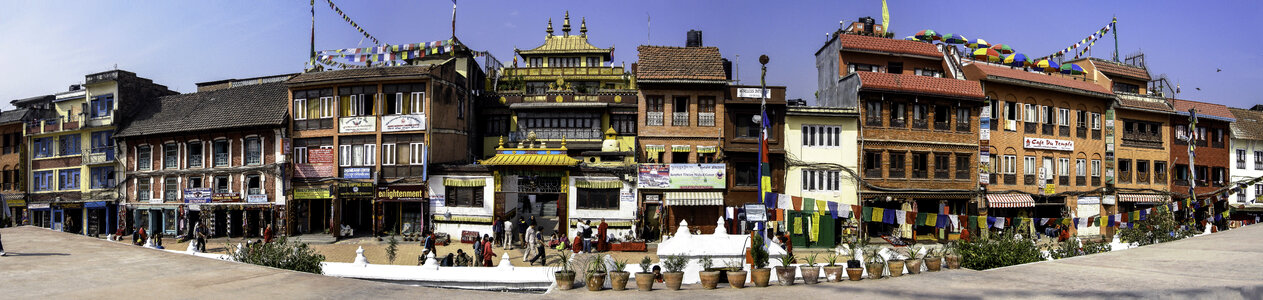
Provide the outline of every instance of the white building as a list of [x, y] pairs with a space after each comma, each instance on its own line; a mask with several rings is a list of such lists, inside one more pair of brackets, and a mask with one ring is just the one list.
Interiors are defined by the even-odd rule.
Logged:
[[[1230, 108], [1237, 121], [1231, 124], [1232, 134], [1230, 144], [1231, 156], [1229, 160], [1230, 166], [1231, 182], [1239, 182], [1256, 178], [1263, 176], [1263, 106], [1256, 106], [1251, 109]], [[1233, 195], [1228, 199], [1231, 206], [1238, 207], [1238, 212], [1263, 213], [1263, 183], [1247, 186], [1242, 186], [1242, 191]]]

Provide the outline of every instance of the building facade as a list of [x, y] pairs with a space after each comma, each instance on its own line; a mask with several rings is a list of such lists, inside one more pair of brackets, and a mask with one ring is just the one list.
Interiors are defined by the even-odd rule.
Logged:
[[[820, 200], [827, 204], [822, 208], [816, 205], [816, 210], [843, 207], [859, 204], [859, 174], [852, 172], [859, 169], [858, 136], [858, 115], [855, 108], [823, 107], [810, 107], [803, 105], [788, 105], [786, 113], [785, 132], [786, 166], [785, 193], [793, 197], [801, 197], [803, 202]], [[791, 235], [796, 247], [814, 246], [833, 247], [840, 241], [836, 238], [845, 226], [841, 224], [826, 224], [821, 227], [819, 237], [814, 240], [802, 234]], [[831, 218], [825, 218], [822, 223], [837, 222]]]
[[1263, 177], [1263, 106], [1256, 106], [1250, 109], [1228, 108], [1236, 120], [1230, 125], [1231, 131], [1230, 147], [1234, 157], [1229, 160], [1230, 166], [1230, 182], [1234, 183], [1240, 189], [1233, 198], [1229, 199], [1229, 204], [1236, 208], [1236, 213], [1231, 217], [1236, 220], [1244, 219], [1253, 221], [1258, 216], [1263, 215], [1263, 184], [1245, 185], [1238, 182]]
[[[1172, 192], [1181, 198], [1197, 201], [1212, 200], [1195, 206], [1188, 214], [1177, 214], [1177, 220], [1186, 220], [1192, 218], [1198, 226], [1205, 226], [1214, 213], [1221, 213], [1226, 210], [1228, 201], [1221, 199], [1214, 199], [1215, 195], [1206, 195], [1226, 187], [1230, 182], [1231, 161], [1235, 158], [1236, 150], [1230, 150], [1231, 131], [1230, 124], [1236, 121], [1233, 115], [1225, 105], [1178, 99], [1172, 99], [1173, 109], [1177, 112], [1171, 118], [1173, 141], [1170, 154], [1173, 175], [1171, 187]], [[1214, 225], [1223, 227], [1226, 223], [1218, 222]], [[1196, 125], [1191, 119], [1196, 114]], [[1215, 205], [1205, 205], [1211, 202]]]
[[31, 109], [23, 108], [19, 108], [11, 110], [0, 112], [0, 193], [5, 211], [0, 212], [0, 220], [9, 220], [5, 222], [0, 222], [0, 227], [30, 225], [30, 218], [27, 208], [24, 170], [26, 169], [26, 153], [23, 141], [23, 133], [26, 123], [30, 121]]

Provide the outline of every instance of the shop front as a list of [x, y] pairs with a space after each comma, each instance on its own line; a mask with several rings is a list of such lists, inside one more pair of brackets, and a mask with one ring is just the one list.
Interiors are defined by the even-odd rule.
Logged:
[[578, 222], [585, 222], [595, 227], [604, 221], [607, 226], [607, 234], [623, 240], [631, 234], [637, 210], [635, 185], [630, 182], [626, 182], [612, 174], [588, 174], [579, 176], [572, 176], [570, 187], [567, 191], [569, 207], [569, 221], [572, 228], [577, 228]]
[[430, 185], [428, 190], [429, 204], [428, 210], [432, 223], [425, 224], [435, 232], [444, 233], [456, 240], [465, 236], [492, 234], [492, 221], [493, 211], [498, 201], [504, 201], [504, 198], [493, 198], [495, 184], [492, 176], [449, 175], [434, 175], [429, 178]]
[[53, 229], [52, 214], [51, 205], [48, 203], [29, 203], [27, 208], [30, 215], [30, 225], [49, 229]]
[[183, 205], [179, 203], [154, 203], [152, 204], [137, 204], [131, 206], [132, 214], [132, 223], [134, 227], [144, 228], [146, 232], [150, 235], [161, 232], [165, 236], [173, 237], [178, 235], [179, 211]]
[[9, 218], [10, 222], [5, 224], [0, 224], [0, 227], [12, 226], [30, 225], [26, 202], [21, 194], [5, 194], [3, 197], [4, 204], [7, 209], [4, 216]]
[[425, 191], [425, 185], [419, 184], [412, 184], [408, 185], [400, 185], [378, 186], [374, 204], [384, 213], [379, 216], [382, 221], [378, 231], [380, 232], [410, 236], [419, 235], [431, 228], [427, 217], [429, 213], [429, 198]]
[[332, 197], [329, 186], [301, 186], [294, 188], [292, 205], [288, 218], [290, 235], [321, 233], [327, 233], [332, 215]]
[[638, 168], [637, 188], [644, 196], [639, 208], [644, 212], [641, 230], [654, 236], [663, 233], [675, 232], [681, 220], [686, 221], [691, 231], [712, 234], [718, 225], [721, 218], [729, 220], [738, 219], [735, 207], [733, 214], [726, 214], [724, 195], [727, 182], [726, 164], [641, 164]]
[[333, 213], [335, 222], [332, 227], [333, 236], [338, 237], [361, 235], [372, 235], [377, 225], [377, 218], [380, 214], [374, 209], [374, 199], [376, 195], [376, 185], [371, 182], [341, 182], [337, 184], [338, 192], [337, 197], [334, 202], [334, 208]]

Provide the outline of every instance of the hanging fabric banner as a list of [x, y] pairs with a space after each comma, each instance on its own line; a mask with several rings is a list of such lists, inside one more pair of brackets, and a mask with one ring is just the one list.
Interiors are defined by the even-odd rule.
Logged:
[[1076, 59], [1081, 54], [1088, 50], [1094, 43], [1097, 40], [1104, 37], [1104, 35], [1115, 28], [1117, 21], [1114, 17], [1111, 22], [1096, 32], [1090, 35], [1086, 38], [1052, 54], [1033, 61], [1038, 61], [1044, 59], [1051, 59], [1057, 57], [1063, 56], [1067, 53], [1069, 53], [1078, 49], [1082, 46], [1086, 45], [1083, 49], [1078, 51], [1076, 55]]

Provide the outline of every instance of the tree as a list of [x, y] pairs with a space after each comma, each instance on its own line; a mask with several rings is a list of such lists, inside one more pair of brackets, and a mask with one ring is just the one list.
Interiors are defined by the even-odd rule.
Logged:
[[388, 260], [392, 265], [397, 257], [398, 245], [398, 241], [394, 235], [391, 235], [388, 240], [388, 246], [386, 250]]

